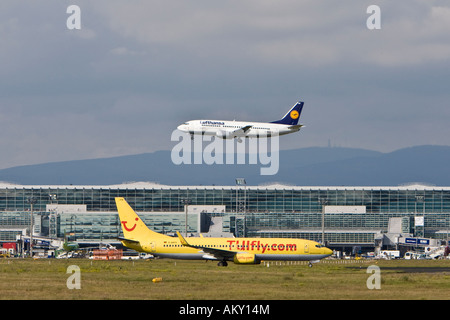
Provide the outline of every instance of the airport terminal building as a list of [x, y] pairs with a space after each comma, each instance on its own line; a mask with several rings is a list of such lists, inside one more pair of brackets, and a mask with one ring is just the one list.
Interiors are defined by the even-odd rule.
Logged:
[[23, 241], [29, 234], [33, 215], [33, 235], [37, 240], [39, 236], [51, 239], [63, 238], [65, 233], [70, 233], [72, 238], [81, 244], [93, 244], [102, 242], [117, 243], [116, 237], [121, 236], [121, 229], [114, 198], [124, 197], [149, 227], [158, 232], [169, 234], [179, 231], [194, 234], [202, 233], [206, 236], [275, 237], [303, 238], [326, 243], [329, 247], [348, 251], [356, 247], [368, 251], [380, 246], [417, 245], [429, 245], [430, 238], [442, 243], [448, 239], [450, 224], [450, 187], [415, 185], [392, 187], [309, 187], [278, 185], [250, 186], [240, 183], [233, 186], [169, 186], [143, 182], [104, 186], [30, 186], [0, 183], [0, 244]]

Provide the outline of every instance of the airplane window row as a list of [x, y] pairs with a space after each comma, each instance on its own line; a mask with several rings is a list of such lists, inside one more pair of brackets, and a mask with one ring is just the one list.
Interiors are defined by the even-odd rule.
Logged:
[[[252, 247], [252, 249], [257, 249], [257, 250], [265, 248], [262, 246], [264, 245], [250, 245], [244, 244], [240, 245], [233, 244], [232, 243], [231, 248], [237, 248], [235, 247], [242, 248], [248, 248]], [[228, 244], [224, 245], [206, 245], [203, 247], [216, 248], [230, 248], [230, 245]], [[183, 247], [183, 245], [179, 244], [164, 244], [163, 247]], [[314, 245], [318, 248], [320, 248], [324, 247], [320, 244]]]
[[221, 248], [225, 247], [229, 247], [229, 245], [207, 245], [205, 247]]
[[[240, 126], [235, 126], [223, 125], [223, 127], [228, 128], [234, 128], [238, 129], [243, 127]], [[255, 129], [270, 130], [269, 128], [259, 127], [253, 127], [249, 129]], [[213, 127], [221, 127], [221, 125], [214, 125], [206, 124], [208, 125], [204, 125], [202, 126]]]
[[[230, 246], [228, 245], [207, 245], [204, 247], [224, 248]], [[168, 244], [164, 244], [163, 247], [183, 247], [183, 245]]]
[[[209, 247], [220, 248], [229, 247], [229, 245], [205, 245], [205, 247]], [[164, 244], [163, 247], [182, 247], [183, 245], [166, 244]]]

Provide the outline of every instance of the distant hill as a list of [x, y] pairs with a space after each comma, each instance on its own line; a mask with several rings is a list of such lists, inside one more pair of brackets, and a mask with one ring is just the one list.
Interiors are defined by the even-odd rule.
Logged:
[[0, 170], [0, 181], [29, 185], [105, 185], [136, 181], [150, 181], [170, 185], [234, 185], [236, 176], [246, 178], [248, 186], [275, 182], [294, 185], [311, 186], [395, 186], [406, 183], [419, 182], [441, 186], [450, 186], [450, 146], [418, 146], [399, 150], [389, 153], [384, 153], [362, 149], [317, 147], [280, 151], [279, 170], [276, 175], [260, 175], [261, 164], [253, 165], [233, 165], [227, 164], [217, 165], [195, 164], [188, 165], [184, 164], [178, 165], [172, 164], [171, 151], [159, 151], [151, 153], [99, 159], [70, 161], [21, 166]]

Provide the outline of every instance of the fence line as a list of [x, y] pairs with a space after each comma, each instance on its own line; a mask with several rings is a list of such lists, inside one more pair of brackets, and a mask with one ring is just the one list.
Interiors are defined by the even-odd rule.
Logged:
[[[338, 265], [342, 264], [346, 265], [347, 264], [354, 264], [373, 263], [373, 260], [367, 259], [331, 259], [327, 260], [322, 260], [316, 264], [338, 264]], [[278, 266], [303, 265], [307, 265], [311, 262], [307, 261], [262, 261], [261, 265], [266, 267], [271, 266]]]

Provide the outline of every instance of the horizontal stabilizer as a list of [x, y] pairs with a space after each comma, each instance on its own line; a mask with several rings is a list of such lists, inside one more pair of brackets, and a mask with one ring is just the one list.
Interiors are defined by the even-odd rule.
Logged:
[[140, 242], [136, 240], [129, 239], [121, 237], [117, 237], [118, 240], [127, 242], [136, 244], [140, 244]]

